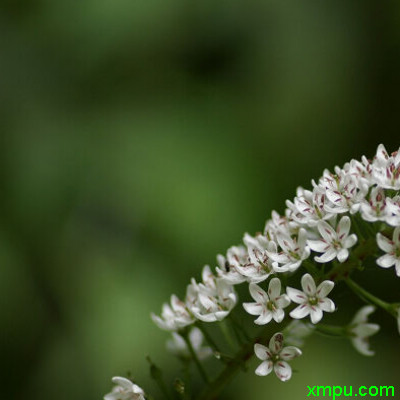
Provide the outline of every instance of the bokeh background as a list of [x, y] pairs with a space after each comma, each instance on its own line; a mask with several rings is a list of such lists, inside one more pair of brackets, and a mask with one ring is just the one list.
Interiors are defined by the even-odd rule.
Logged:
[[[158, 330], [148, 316], [174, 293], [182, 296], [191, 276], [198, 277], [203, 264], [215, 264], [215, 255], [240, 242], [244, 232], [260, 231], [273, 208], [282, 213], [285, 199], [293, 197], [297, 186], [310, 187], [310, 178], [318, 178], [323, 170], [364, 155], [371, 156], [382, 141], [391, 152], [399, 148], [400, 26], [400, 3], [396, 1], [279, 1], [87, 0], [75, 2], [64, 0], [2, 0], [0, 7], [0, 238], [1, 370], [2, 398], [38, 400], [100, 399], [111, 388], [110, 377], [130, 372], [142, 387], [153, 388], [145, 358], [147, 354], [168, 371], [179, 368], [164, 351], [167, 334]], [[239, 376], [221, 399], [264, 399], [272, 397], [295, 400], [307, 397], [307, 385], [398, 385], [400, 339], [393, 320], [381, 313], [375, 318], [386, 328], [374, 338], [375, 358], [362, 358], [345, 341], [317, 338], [309, 341], [305, 355], [294, 364], [299, 373], [287, 384], [249, 373]], [[399, 300], [400, 287], [393, 270], [379, 270], [367, 277], [365, 284], [392, 301]], [[355, 298], [343, 305], [343, 320], [349, 319], [361, 303]]]

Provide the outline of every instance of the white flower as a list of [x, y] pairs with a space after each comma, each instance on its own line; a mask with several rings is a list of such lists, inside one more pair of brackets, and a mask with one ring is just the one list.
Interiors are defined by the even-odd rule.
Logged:
[[388, 209], [386, 206], [386, 200], [385, 193], [383, 189], [379, 187], [374, 187], [371, 191], [369, 198], [369, 201], [362, 202], [360, 211], [363, 219], [370, 222], [374, 222], [379, 220], [383, 220], [387, 217]]
[[385, 189], [392, 189], [396, 190], [400, 189], [400, 151], [398, 151], [389, 156], [384, 146], [381, 143], [378, 147], [376, 155], [373, 162], [373, 177], [376, 183], [380, 186]]
[[[185, 359], [190, 359], [191, 355], [186, 343], [183, 337], [176, 332], [172, 332], [172, 339], [167, 340], [167, 349], [173, 354], [178, 357]], [[200, 329], [196, 327], [193, 327], [189, 334], [189, 339], [195, 352], [200, 360], [202, 360], [212, 355], [212, 349], [209, 347], [202, 347], [204, 337]]]
[[268, 254], [272, 260], [280, 264], [279, 268], [275, 268], [276, 270], [289, 271], [294, 271], [301, 265], [302, 261], [308, 258], [310, 254], [310, 249], [307, 243], [307, 234], [306, 229], [300, 228], [297, 238], [289, 236], [280, 232], [279, 231], [276, 235], [277, 240], [282, 251], [278, 253], [269, 252]]
[[396, 274], [400, 277], [400, 226], [395, 228], [393, 234], [393, 239], [391, 240], [379, 233], [377, 235], [377, 241], [379, 248], [385, 252], [386, 254], [378, 258], [376, 262], [380, 267], [384, 268], [388, 268], [394, 265], [396, 270]]
[[253, 237], [246, 233], [243, 240], [247, 247], [248, 251], [248, 258], [246, 263], [237, 267], [237, 269], [249, 282], [258, 283], [267, 279], [273, 272], [279, 272], [274, 269], [279, 265], [271, 260], [268, 255], [268, 251], [276, 251], [276, 243], [273, 241], [269, 241], [264, 235], [258, 235]]
[[375, 306], [368, 305], [361, 308], [355, 315], [353, 319], [350, 324], [349, 329], [350, 336], [353, 346], [362, 354], [366, 356], [371, 356], [375, 353], [369, 349], [369, 345], [368, 338], [378, 332], [380, 328], [378, 324], [368, 323], [368, 316], [375, 311]]
[[318, 186], [322, 187], [326, 192], [326, 196], [329, 201], [325, 206], [326, 211], [334, 214], [349, 212], [353, 214], [358, 211], [361, 200], [363, 199], [368, 191], [368, 185], [354, 179], [356, 178], [337, 167], [335, 169], [335, 175], [326, 170], [324, 171], [323, 176], [320, 180]]
[[273, 319], [279, 323], [283, 320], [284, 316], [283, 308], [287, 307], [290, 303], [289, 297], [285, 294], [281, 294], [281, 281], [277, 278], [272, 278], [269, 284], [268, 294], [261, 288], [257, 285], [252, 283], [249, 286], [250, 294], [256, 302], [254, 303], [243, 303], [244, 308], [250, 315], [260, 315], [254, 322], [259, 325], [267, 324]]
[[116, 385], [110, 393], [104, 396], [104, 400], [145, 400], [144, 393], [142, 389], [138, 386], [127, 379], [122, 377], [113, 377], [112, 382]]
[[318, 263], [326, 263], [336, 258], [341, 262], [346, 261], [349, 255], [348, 249], [353, 246], [357, 241], [357, 236], [354, 234], [349, 235], [350, 228], [351, 224], [349, 216], [342, 217], [337, 225], [336, 230], [325, 221], [320, 221], [318, 224], [318, 230], [322, 238], [318, 240], [308, 240], [308, 244], [312, 250], [323, 254], [314, 258]]
[[316, 226], [319, 220], [328, 220], [332, 218], [334, 214], [326, 212], [325, 205], [327, 201], [326, 194], [326, 190], [320, 187], [315, 184], [313, 191], [305, 190], [301, 187], [297, 188], [296, 196], [293, 203], [288, 200], [286, 202], [287, 207], [291, 210], [291, 218], [299, 224], [305, 224], [311, 227]]
[[299, 320], [294, 320], [285, 328], [284, 332], [286, 333], [285, 339], [285, 343], [298, 347], [304, 346], [304, 339], [310, 335], [311, 335], [314, 330], [315, 326], [309, 323], [305, 323]]
[[161, 317], [151, 313], [151, 317], [152, 319], [160, 329], [171, 331], [175, 331], [180, 329], [193, 323], [194, 321], [193, 317], [190, 314], [184, 302], [182, 302], [177, 296], [173, 295], [171, 297], [171, 306], [165, 303], [163, 304]]
[[326, 297], [330, 293], [334, 286], [334, 282], [327, 280], [323, 281], [317, 288], [314, 281], [314, 280], [310, 274], [304, 274], [301, 280], [301, 284], [304, 292], [287, 286], [287, 294], [292, 301], [300, 305], [290, 312], [290, 317], [297, 319], [301, 319], [309, 315], [313, 324], [319, 323], [323, 316], [323, 311], [328, 312], [333, 312], [335, 309], [335, 305], [332, 300]]
[[291, 214], [290, 210], [286, 210], [285, 216], [280, 216], [276, 211], [272, 211], [272, 218], [269, 220], [267, 220], [264, 230], [264, 235], [268, 241], [276, 241], [276, 232], [286, 233], [288, 236], [295, 232], [298, 228], [298, 224], [290, 218], [290, 214]]
[[276, 333], [271, 339], [269, 343], [269, 347], [256, 343], [254, 349], [257, 358], [263, 361], [257, 368], [255, 371], [256, 375], [265, 376], [271, 373], [273, 369], [278, 378], [282, 381], [286, 381], [290, 379], [292, 375], [292, 370], [287, 361], [294, 359], [302, 354], [301, 350], [293, 346], [283, 347], [283, 337], [282, 333]]
[[220, 254], [217, 256], [217, 260], [219, 267], [216, 267], [216, 271], [219, 277], [224, 280], [228, 283], [232, 285], [239, 284], [246, 281], [246, 277], [239, 272], [238, 268], [247, 262], [248, 254], [244, 246], [234, 246], [228, 249], [226, 257]]
[[357, 160], [351, 160], [344, 168], [347, 172], [355, 178], [358, 183], [359, 181], [359, 186], [370, 186], [373, 184], [372, 173], [373, 172], [371, 162], [364, 156], [362, 156], [361, 162]]
[[196, 319], [206, 322], [213, 322], [222, 320], [226, 317], [237, 303], [237, 295], [232, 286], [224, 280], [213, 275], [210, 270], [209, 266], [205, 266], [202, 273], [203, 283], [197, 284], [193, 278], [191, 284], [187, 287], [186, 302], [187, 306]]

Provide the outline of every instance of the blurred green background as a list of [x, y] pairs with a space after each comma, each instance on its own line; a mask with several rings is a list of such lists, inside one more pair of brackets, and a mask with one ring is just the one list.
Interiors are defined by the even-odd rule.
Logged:
[[[198, 277], [203, 264], [215, 262], [215, 255], [240, 242], [244, 232], [260, 231], [273, 208], [283, 213], [285, 199], [294, 197], [296, 186], [310, 187], [310, 179], [319, 177], [323, 170], [364, 155], [372, 156], [380, 141], [392, 152], [399, 147], [400, 9], [399, 1], [236, 1], [86, 0], [75, 2], [64, 0], [2, 0], [0, 7], [0, 273], [2, 398], [38, 400], [100, 399], [111, 387], [110, 377], [131, 372], [141, 386], [152, 389], [145, 356], [150, 354], [157, 363], [169, 370], [177, 367], [164, 350], [167, 334], [158, 330], [148, 317], [151, 311], [157, 312], [173, 292], [182, 297], [190, 277]], [[222, 399], [268, 399], [273, 389], [275, 398], [296, 400], [307, 397], [307, 385], [355, 385], [398, 384], [400, 341], [394, 322], [382, 314], [375, 319], [386, 327], [373, 341], [376, 358], [364, 358], [353, 351], [348, 343], [323, 338], [309, 340], [305, 354], [294, 365], [300, 372], [286, 385], [273, 378], [258, 378], [251, 371], [233, 383]], [[400, 289], [393, 270], [378, 270], [365, 281], [390, 301], [399, 300]], [[354, 297], [351, 308], [345, 303], [344, 321], [362, 304]]]

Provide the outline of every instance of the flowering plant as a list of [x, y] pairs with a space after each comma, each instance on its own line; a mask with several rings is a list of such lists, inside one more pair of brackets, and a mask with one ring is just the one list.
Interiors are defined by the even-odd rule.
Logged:
[[[361, 161], [352, 160], [341, 168], [335, 166], [334, 173], [326, 170], [318, 181], [312, 181], [312, 191], [298, 187], [295, 200], [286, 202], [287, 207], [283, 216], [273, 211], [262, 232], [252, 236], [246, 233], [242, 245], [231, 247], [224, 255], [218, 255], [215, 272], [208, 265], [203, 268], [201, 283], [192, 278], [183, 300], [172, 294], [170, 304], [164, 303], [160, 317], [152, 313], [152, 319], [158, 327], [173, 334], [166, 347], [181, 360], [187, 370], [193, 362], [204, 382], [204, 390], [198, 393], [192, 394], [190, 378], [177, 379], [171, 388], [164, 382], [161, 370], [150, 361], [152, 376], [166, 398], [206, 400], [215, 399], [236, 373], [254, 355], [263, 362], [254, 370], [258, 376], [265, 376], [274, 371], [278, 379], [285, 382], [293, 377], [290, 362], [301, 355], [304, 338], [316, 332], [348, 338], [358, 352], [366, 356], [375, 354], [369, 347], [368, 338], [379, 330], [379, 325], [368, 321], [369, 316], [378, 308], [395, 317], [400, 332], [400, 303], [389, 303], [372, 294], [356, 281], [359, 275], [365, 268], [365, 260], [370, 257], [379, 268], [393, 268], [400, 278], [400, 149], [390, 155], [383, 145], [379, 145], [375, 156], [372, 160], [362, 157]], [[336, 312], [335, 302], [327, 295], [334, 297], [336, 285], [345, 285], [366, 303], [347, 326], [333, 326], [322, 323], [325, 313]], [[112, 381], [117, 385], [104, 399], [122, 400], [129, 399], [153, 399], [151, 394], [125, 378], [115, 377]], [[220, 374], [211, 380], [202, 361], [211, 356], [222, 364]], [[225, 336], [224, 343], [218, 343], [208, 330], [211, 323], [218, 324]], [[239, 287], [246, 283], [253, 302], [239, 301]], [[240, 302], [242, 309], [257, 319], [239, 320], [235, 312]], [[233, 354], [227, 354], [222, 350], [226, 342], [232, 345]], [[246, 324], [255, 332], [251, 335]]]

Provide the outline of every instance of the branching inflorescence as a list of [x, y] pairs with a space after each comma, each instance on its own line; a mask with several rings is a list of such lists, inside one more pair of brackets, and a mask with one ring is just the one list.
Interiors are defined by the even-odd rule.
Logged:
[[[171, 296], [170, 304], [164, 304], [160, 316], [152, 314], [152, 319], [160, 329], [172, 332], [173, 337], [166, 347], [182, 361], [186, 369], [193, 361], [205, 383], [204, 391], [195, 396], [190, 393], [190, 382], [180, 379], [175, 382], [173, 391], [164, 383], [161, 372], [150, 360], [152, 376], [167, 399], [214, 399], [235, 374], [255, 354], [261, 363], [254, 372], [262, 377], [273, 371], [282, 382], [292, 378], [291, 360], [300, 356], [304, 338], [315, 331], [335, 336], [347, 337], [360, 353], [367, 356], [375, 354], [369, 347], [368, 338], [379, 330], [379, 325], [368, 322], [368, 317], [379, 307], [396, 318], [400, 333], [400, 303], [389, 303], [373, 295], [354, 280], [353, 272], [364, 270], [366, 258], [375, 259], [374, 264], [382, 268], [393, 268], [400, 278], [400, 149], [390, 155], [381, 144], [372, 160], [362, 157], [361, 161], [353, 160], [332, 172], [325, 170], [318, 182], [312, 181], [312, 190], [298, 189], [293, 201], [287, 201], [284, 216], [272, 211], [272, 218], [267, 221], [263, 232], [252, 236], [246, 233], [242, 245], [229, 248], [225, 256], [217, 255], [218, 265], [214, 272], [208, 265], [203, 268], [201, 283], [193, 278], [187, 288], [184, 300]], [[334, 295], [335, 286], [342, 281], [366, 303], [347, 326], [333, 326], [320, 323], [326, 313], [336, 312], [336, 305], [328, 296]], [[138, 400], [153, 398], [126, 378], [114, 377], [114, 390], [103, 398], [107, 400]], [[249, 324], [261, 326], [255, 335], [249, 335], [241, 324], [235, 318], [232, 311], [240, 300], [235, 286], [247, 283], [252, 301], [243, 302], [242, 307], [249, 314], [256, 317], [253, 324], [249, 318]], [[207, 323], [220, 322], [228, 341], [237, 347], [234, 356], [225, 355], [207, 329]], [[202, 362], [207, 356], [213, 356], [223, 364], [220, 374], [211, 381]], [[205, 339], [207, 346], [201, 344]], [[227, 319], [231, 324], [225, 325]]]

